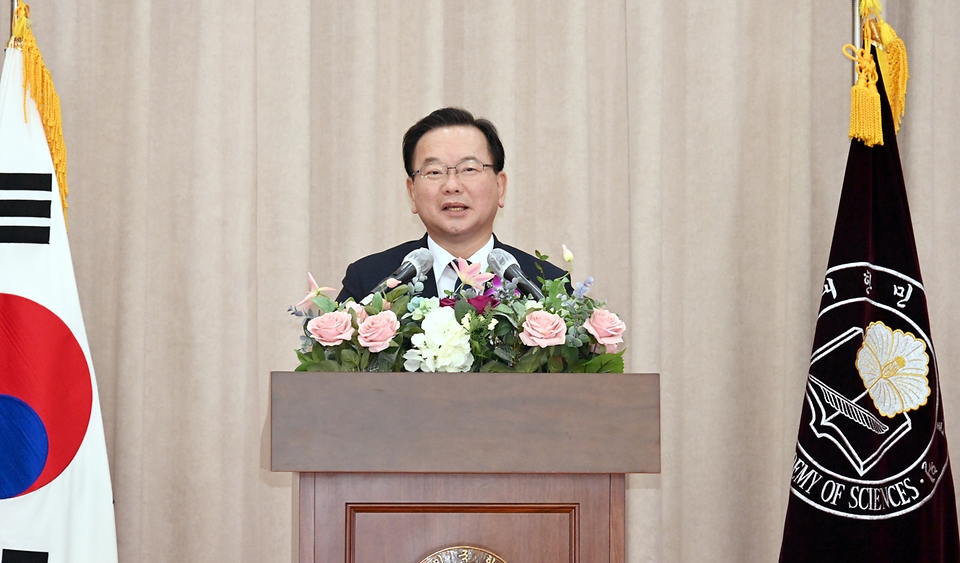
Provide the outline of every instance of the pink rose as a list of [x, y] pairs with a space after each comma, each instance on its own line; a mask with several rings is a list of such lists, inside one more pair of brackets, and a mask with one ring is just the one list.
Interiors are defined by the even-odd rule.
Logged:
[[307, 329], [316, 341], [325, 346], [339, 346], [343, 341], [351, 339], [354, 333], [354, 329], [352, 325], [352, 319], [349, 313], [343, 312], [332, 312], [324, 314], [309, 321], [307, 325]]
[[350, 301], [345, 304], [346, 307], [355, 311], [357, 320], [358, 326], [364, 322], [368, 318], [368, 314], [363, 306], [355, 302]]
[[583, 326], [589, 333], [595, 337], [598, 343], [605, 345], [607, 353], [615, 353], [617, 349], [617, 344], [623, 342], [622, 335], [625, 329], [625, 325], [617, 315], [604, 309], [595, 309], [590, 318], [585, 321]]
[[400, 326], [399, 320], [394, 312], [388, 310], [369, 317], [359, 326], [359, 343], [363, 346], [368, 348], [372, 352], [379, 352], [386, 349], [396, 334]]
[[526, 317], [520, 337], [523, 343], [528, 346], [537, 346], [544, 348], [551, 346], [564, 344], [567, 327], [561, 316], [540, 310], [530, 312]]

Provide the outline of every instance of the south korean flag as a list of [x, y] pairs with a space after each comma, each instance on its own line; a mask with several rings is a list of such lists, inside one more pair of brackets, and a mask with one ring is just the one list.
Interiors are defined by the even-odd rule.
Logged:
[[16, 47], [7, 48], [0, 83], [0, 555], [0, 563], [48, 562], [53, 563], [117, 562], [117, 548], [113, 500], [98, 393], [81, 311], [54, 166], [40, 116], [31, 95], [24, 96], [23, 53]]

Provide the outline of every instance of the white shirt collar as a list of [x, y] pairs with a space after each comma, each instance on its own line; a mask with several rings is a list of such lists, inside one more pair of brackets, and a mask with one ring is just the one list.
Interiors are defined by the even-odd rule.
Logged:
[[[456, 275], [452, 268], [448, 268], [449, 263], [458, 257], [453, 255], [438, 244], [428, 235], [427, 240], [427, 246], [434, 258], [433, 267], [434, 277], [437, 282], [438, 295], [442, 298], [446, 296], [446, 291], [453, 291]], [[486, 271], [488, 266], [487, 259], [489, 252], [494, 248], [494, 238], [492, 234], [487, 243], [471, 256], [465, 258], [474, 264], [481, 263], [481, 271]]]

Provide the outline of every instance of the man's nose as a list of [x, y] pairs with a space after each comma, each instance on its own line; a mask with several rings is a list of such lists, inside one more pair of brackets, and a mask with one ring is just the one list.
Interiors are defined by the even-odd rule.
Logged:
[[443, 190], [446, 192], [459, 192], [463, 188], [455, 168], [448, 168], [446, 177], [443, 182]]

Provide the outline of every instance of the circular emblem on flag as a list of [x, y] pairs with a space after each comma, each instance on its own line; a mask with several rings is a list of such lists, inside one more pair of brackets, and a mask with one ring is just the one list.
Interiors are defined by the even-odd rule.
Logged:
[[932, 496], [948, 464], [934, 349], [930, 339], [923, 287], [919, 282], [893, 270], [863, 263], [841, 265], [828, 270], [816, 331], [791, 486], [793, 494], [822, 511], [857, 519], [886, 519], [915, 510]]
[[38, 303], [17, 295], [0, 293], [0, 435], [11, 438], [0, 441], [0, 499], [27, 494], [48, 484], [61, 474], [75, 456], [86, 434], [92, 407], [92, 382], [87, 360], [79, 343], [67, 325], [54, 313]]

